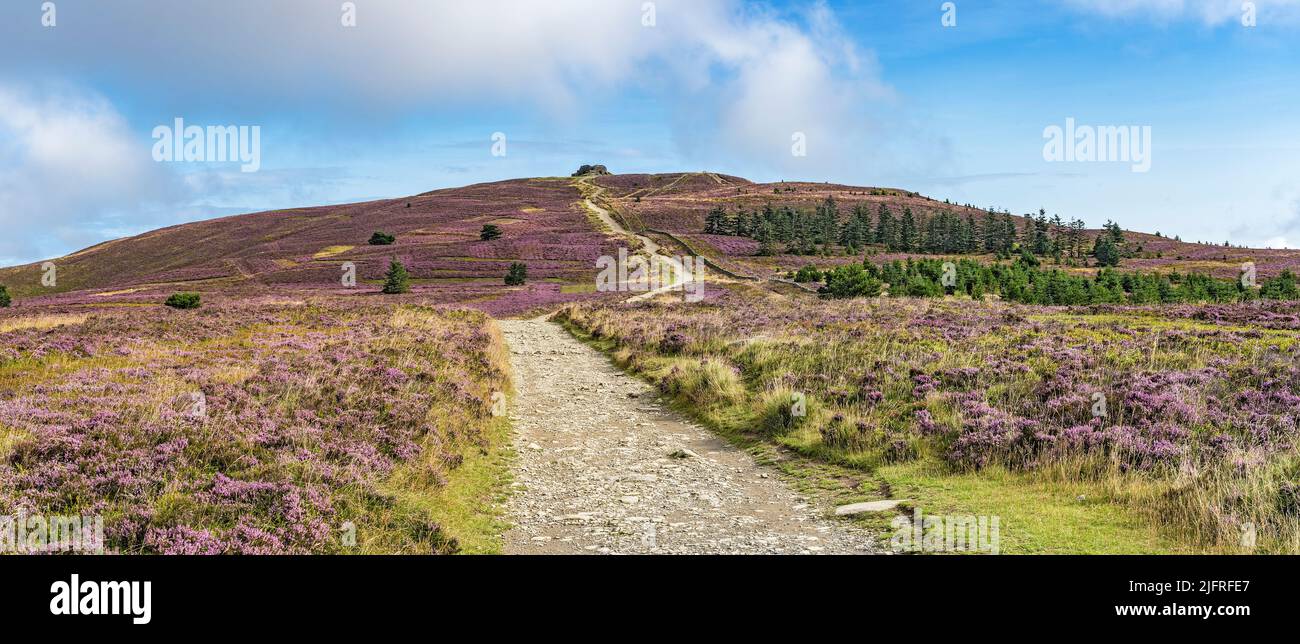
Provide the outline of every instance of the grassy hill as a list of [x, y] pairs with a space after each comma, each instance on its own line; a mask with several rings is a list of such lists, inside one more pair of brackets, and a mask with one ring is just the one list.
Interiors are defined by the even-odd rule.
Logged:
[[[708, 255], [724, 266], [759, 276], [791, 269], [812, 261], [825, 265], [857, 261], [856, 257], [809, 258], [784, 255], [756, 258], [757, 242], [743, 237], [704, 234], [706, 213], [720, 205], [729, 210], [743, 208], [753, 212], [769, 204], [810, 211], [831, 196], [837, 201], [842, 217], [862, 203], [874, 214], [883, 203], [897, 215], [909, 207], [921, 223], [945, 209], [964, 219], [969, 214], [979, 222], [986, 210], [937, 200], [904, 189], [804, 182], [755, 183], [736, 177], [706, 173], [647, 175], [639, 174], [602, 177], [596, 180], [625, 221], [633, 230], [655, 230], [670, 233], [698, 253]], [[1129, 254], [1120, 265], [1121, 269], [1161, 272], [1198, 272], [1226, 278], [1237, 277], [1243, 262], [1255, 262], [1259, 278], [1275, 275], [1285, 269], [1300, 270], [1300, 249], [1254, 249], [1186, 242], [1152, 232], [1125, 231]], [[869, 249], [876, 261], [908, 257], [908, 253], [887, 253], [880, 249]], [[1021, 231], [1029, 221], [1025, 215], [1012, 216]], [[1091, 229], [1084, 231], [1089, 242], [1103, 231]]]
[[[18, 300], [33, 303], [68, 300], [69, 293], [98, 302], [139, 299], [181, 289], [211, 293], [252, 294], [288, 290], [320, 291], [333, 295], [368, 291], [341, 288], [340, 275], [344, 262], [355, 263], [359, 286], [376, 286], [392, 258], [401, 261], [410, 272], [417, 293], [442, 301], [495, 306], [505, 294], [516, 300], [499, 311], [527, 310], [530, 305], [566, 301], [590, 294], [597, 257], [615, 252], [624, 241], [608, 236], [580, 205], [584, 192], [570, 178], [534, 178], [502, 181], [434, 191], [409, 197], [332, 206], [307, 207], [248, 214], [172, 226], [133, 237], [108, 241], [55, 260], [58, 278], [55, 288], [42, 287], [40, 263], [0, 269], [0, 280]], [[734, 176], [699, 171], [695, 173], [605, 175], [590, 179], [602, 189], [599, 196], [632, 230], [660, 236], [665, 245], [682, 253], [701, 254], [736, 272], [764, 276], [815, 261], [823, 265], [857, 261], [857, 257], [755, 256], [757, 243], [748, 238], [703, 234], [705, 214], [716, 206], [756, 209], [769, 204], [810, 210], [832, 196], [845, 214], [861, 202], [873, 212], [882, 203], [897, 212], [909, 207], [921, 222], [942, 210], [981, 218], [984, 210], [943, 202], [903, 189], [802, 182], [756, 183]], [[1300, 251], [1245, 249], [1183, 242], [1146, 233], [1128, 232], [1129, 252], [1119, 268], [1158, 271], [1203, 272], [1222, 277], [1235, 277], [1244, 261], [1256, 262], [1260, 278], [1300, 265]], [[500, 283], [511, 262], [527, 262], [531, 286], [507, 292]], [[373, 246], [366, 243], [376, 230], [396, 235], [396, 244]], [[488, 223], [501, 228], [500, 239], [479, 241], [479, 230]], [[877, 261], [907, 256], [869, 247], [865, 250]], [[1017, 215], [1015, 224], [1023, 228], [1028, 220]]]
[[[430, 192], [406, 198], [255, 213], [172, 226], [133, 237], [106, 242], [55, 260], [60, 281], [55, 291], [120, 288], [152, 284], [190, 284], [212, 287], [254, 283], [325, 287], [337, 285], [338, 264], [347, 260], [357, 263], [360, 279], [379, 279], [390, 257], [404, 261], [415, 277], [424, 279], [500, 277], [512, 260], [529, 260], [531, 275], [547, 277], [583, 274], [604, 251], [605, 237], [593, 229], [575, 205], [579, 193], [564, 179], [520, 179]], [[0, 270], [0, 279], [19, 295], [39, 293], [39, 263]], [[384, 231], [398, 237], [393, 246], [371, 246], [366, 243], [374, 231]], [[500, 239], [481, 243], [478, 233], [484, 224], [495, 224], [504, 232]]]

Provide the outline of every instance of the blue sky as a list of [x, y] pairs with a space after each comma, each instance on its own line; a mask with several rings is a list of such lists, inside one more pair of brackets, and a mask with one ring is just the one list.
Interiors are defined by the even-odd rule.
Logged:
[[[604, 163], [617, 172], [717, 171], [763, 181], [794, 179], [905, 187], [942, 199], [1025, 212], [1040, 208], [1098, 226], [1107, 220], [1195, 240], [1278, 246], [1300, 243], [1300, 0], [1255, 0], [1253, 28], [1242, 24], [1251, 4], [1233, 0], [955, 0], [955, 25], [944, 27], [945, 3], [913, 0], [743, 3], [729, 0], [657, 0], [651, 9], [644, 0], [458, 2], [434, 0], [354, 0], [356, 26], [343, 27], [343, 2], [332, 0], [115, 1], [71, 0], [11, 0], [0, 5], [0, 226], [0, 266], [58, 256], [97, 242], [181, 222], [256, 210], [391, 197], [482, 181], [569, 173], [580, 163]], [[259, 125], [262, 167], [256, 173], [241, 173], [237, 163], [155, 163], [153, 129], [180, 117], [195, 125]], [[1086, 125], [1151, 127], [1151, 169], [1137, 174], [1125, 163], [1046, 162], [1043, 131], [1069, 118]], [[492, 156], [492, 133], [506, 134], [506, 156]], [[791, 136], [803, 133], [807, 156], [791, 155]]]

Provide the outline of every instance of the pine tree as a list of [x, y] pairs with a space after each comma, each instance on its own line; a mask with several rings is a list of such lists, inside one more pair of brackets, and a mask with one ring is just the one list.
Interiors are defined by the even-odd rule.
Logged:
[[1026, 238], [1030, 241], [1029, 245], [1033, 253], [1039, 256], [1046, 256], [1051, 254], [1052, 248], [1049, 231], [1050, 227], [1049, 221], [1045, 214], [1045, 210], [1040, 209], [1038, 216], [1031, 221], [1031, 225], [1026, 230]]
[[385, 276], [385, 282], [381, 291], [386, 294], [399, 294], [408, 292], [410, 289], [410, 279], [408, 273], [402, 264], [394, 258], [390, 262], [390, 266], [388, 271]]
[[1055, 255], [1059, 255], [1066, 247], [1065, 231], [1063, 221], [1059, 214], [1054, 214], [1050, 221], [1051, 252]]
[[522, 285], [526, 282], [527, 270], [526, 264], [519, 262], [513, 262], [509, 268], [508, 272], [504, 279], [505, 285], [515, 286]]
[[1077, 258], [1083, 256], [1083, 240], [1085, 225], [1083, 221], [1076, 218], [1071, 220], [1068, 226], [1066, 247], [1069, 255]]
[[878, 210], [878, 218], [875, 236], [875, 242], [884, 245], [889, 250], [896, 250], [897, 246], [897, 241], [896, 232], [893, 215], [887, 205], [881, 204]]
[[1017, 235], [1017, 228], [1012, 215], [1008, 212], [1004, 212], [1003, 219], [1002, 233], [999, 246], [1000, 251], [1006, 253], [1010, 253], [1014, 248]]
[[746, 237], [751, 234], [751, 226], [749, 217], [745, 209], [741, 207], [738, 211], [733, 224], [733, 232], [735, 236]]
[[1300, 299], [1300, 290], [1297, 286], [1296, 276], [1288, 269], [1284, 269], [1279, 275], [1264, 282], [1261, 287], [1261, 297], [1265, 299], [1284, 300], [1293, 300]]
[[1108, 220], [1104, 228], [1111, 242], [1117, 246], [1121, 246], [1125, 241], [1123, 230], [1121, 228], [1118, 224], [1112, 221]]
[[1001, 225], [994, 210], [990, 208], [985, 214], [983, 228], [983, 247], [984, 251], [990, 253], [996, 252], [1001, 249], [1000, 235]]
[[758, 217], [762, 220], [758, 225], [760, 230], [765, 230], [769, 238], [774, 240], [777, 235], [777, 215], [776, 211], [770, 203], [766, 203]]
[[1100, 235], [1096, 240], [1094, 244], [1093, 254], [1097, 261], [1098, 265], [1105, 267], [1113, 267], [1118, 265], [1120, 260], [1119, 248], [1108, 235]]
[[974, 254], [979, 252], [981, 235], [976, 221], [973, 214], [968, 212], [965, 222], [962, 241], [962, 252], [969, 254]]
[[865, 210], [863, 205], [859, 203], [854, 209], [851, 215], [843, 227], [842, 226], [839, 240], [840, 244], [848, 248], [855, 249], [863, 243], [863, 223], [865, 216]]
[[820, 243], [827, 244], [836, 241], [839, 236], [839, 218], [838, 205], [833, 196], [828, 196], [824, 202], [818, 206], [816, 213], [817, 238]]
[[489, 224], [484, 224], [480, 233], [480, 241], [490, 241], [502, 237], [502, 232], [497, 225]]
[[722, 228], [726, 219], [726, 211], [720, 206], [716, 206], [706, 215], [705, 222], [705, 234], [723, 234]]
[[905, 207], [899, 229], [899, 250], [906, 252], [910, 252], [916, 248], [918, 240], [918, 233], [915, 220], [912, 212], [909, 207]]

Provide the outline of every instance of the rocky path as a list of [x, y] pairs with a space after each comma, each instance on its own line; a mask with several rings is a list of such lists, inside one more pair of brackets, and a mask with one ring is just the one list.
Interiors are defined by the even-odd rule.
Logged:
[[507, 553], [688, 553], [711, 554], [814, 553], [856, 553], [872, 551], [870, 536], [845, 522], [822, 518], [822, 512], [782, 483], [775, 471], [757, 465], [749, 455], [664, 407], [649, 386], [614, 367], [605, 357], [575, 339], [557, 325], [538, 319], [499, 322], [510, 347], [517, 393], [512, 412], [518, 458], [513, 492], [507, 506], [514, 526], [505, 536]]
[[661, 246], [651, 238], [627, 229], [615, 219], [609, 211], [598, 203], [599, 196], [604, 192], [604, 188], [597, 186], [588, 178], [577, 180], [594, 188], [593, 197], [584, 198], [585, 206], [594, 212], [597, 216], [614, 234], [638, 239], [642, 245], [640, 253], [659, 265], [660, 270], [673, 277], [671, 282], [648, 291], [629, 298], [628, 301], [651, 299], [662, 293], [680, 289], [685, 277], [679, 262], [659, 254]]

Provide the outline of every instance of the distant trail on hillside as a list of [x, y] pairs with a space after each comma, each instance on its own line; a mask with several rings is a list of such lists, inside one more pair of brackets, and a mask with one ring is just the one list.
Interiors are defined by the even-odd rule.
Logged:
[[[617, 221], [608, 210], [597, 203], [594, 198], [584, 196], [584, 205], [596, 213], [597, 217], [617, 235], [622, 235], [638, 239], [642, 244], [642, 249], [649, 255], [650, 261], [657, 263], [661, 271], [670, 271], [674, 278], [672, 282], [664, 286], [631, 297], [626, 301], [636, 301], [652, 298], [662, 293], [679, 290], [688, 276], [683, 273], [680, 266], [670, 259], [659, 254], [661, 247], [658, 243], [646, 236], [630, 231]], [[577, 180], [591, 187], [597, 197], [604, 192], [604, 188], [590, 182], [589, 177]]]
[[508, 510], [514, 527], [505, 535], [505, 552], [517, 554], [648, 553], [709, 554], [872, 553], [873, 537], [848, 523], [822, 518], [822, 512], [781, 482], [776, 471], [758, 465], [750, 455], [663, 406], [650, 386], [618, 369], [601, 354], [570, 336], [559, 325], [539, 319], [499, 321], [510, 349], [516, 394], [511, 417], [519, 455]]

